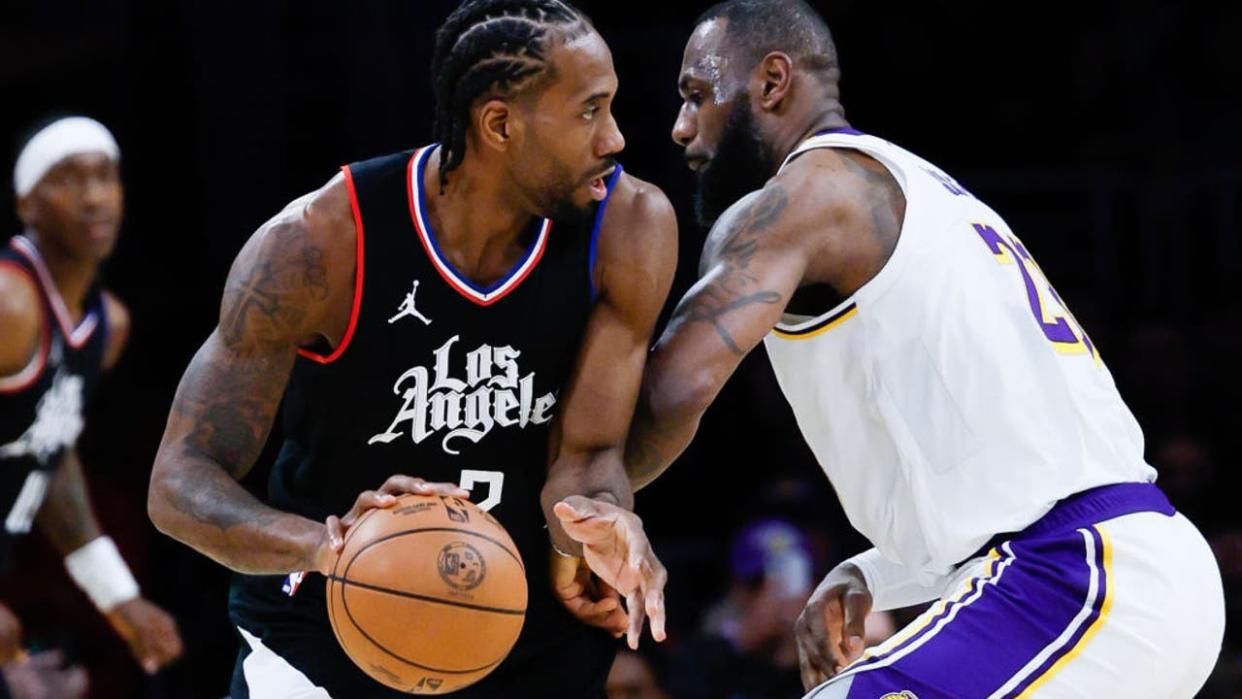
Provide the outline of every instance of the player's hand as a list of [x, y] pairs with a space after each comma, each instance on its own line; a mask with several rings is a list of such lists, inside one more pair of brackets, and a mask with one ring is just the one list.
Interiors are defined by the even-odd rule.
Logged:
[[620, 595], [615, 589], [594, 575], [584, 559], [565, 555], [551, 551], [551, 579], [555, 593], [565, 607], [578, 619], [588, 625], [604, 629], [617, 638], [624, 635], [630, 623], [620, 601]]
[[405, 494], [452, 496], [468, 499], [470, 492], [453, 483], [432, 483], [419, 478], [402, 475], [390, 476], [377, 490], [367, 490], [358, 495], [353, 506], [343, 517], [329, 516], [325, 523], [325, 532], [313, 556], [313, 569], [325, 575], [330, 574], [342, 549], [346, 533], [367, 510], [391, 507], [396, 502], [397, 496]]
[[173, 618], [161, 608], [141, 597], [137, 597], [118, 605], [106, 614], [110, 623], [128, 645], [132, 655], [147, 674], [154, 674], [162, 667], [177, 659], [183, 653], [183, 645]]
[[79, 665], [65, 667], [62, 653], [58, 650], [49, 650], [33, 654], [29, 658], [4, 664], [2, 668], [3, 680], [12, 699], [81, 699], [87, 695], [88, 685], [88, 673]]
[[554, 505], [554, 510], [568, 536], [583, 545], [583, 558], [594, 573], [604, 582], [625, 596], [628, 615], [627, 640], [630, 648], [637, 649], [645, 618], [650, 616], [652, 636], [657, 642], [665, 639], [664, 587], [667, 579], [666, 570], [653, 552], [639, 517], [634, 513], [618, 506], [581, 496], [571, 496]]
[[8, 663], [16, 658], [22, 653], [21, 640], [21, 626], [19, 621], [13, 613], [4, 605], [0, 605], [0, 664]]
[[802, 681], [807, 691], [829, 679], [863, 654], [865, 627], [864, 621], [872, 605], [872, 598], [861, 572], [851, 564], [845, 563], [834, 568], [815, 589], [795, 624], [795, 634], [798, 648]]

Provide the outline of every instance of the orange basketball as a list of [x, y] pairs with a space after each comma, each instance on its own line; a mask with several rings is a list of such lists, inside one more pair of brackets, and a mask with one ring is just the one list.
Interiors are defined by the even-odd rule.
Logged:
[[510, 536], [495, 518], [468, 501], [452, 497], [404, 495], [391, 508], [370, 510], [346, 533], [345, 544], [327, 585], [328, 614], [335, 635], [348, 656], [372, 678], [394, 689], [419, 694], [444, 694], [473, 684], [495, 669], [512, 648], [523, 625], [527, 601], [527, 586], [522, 560]]

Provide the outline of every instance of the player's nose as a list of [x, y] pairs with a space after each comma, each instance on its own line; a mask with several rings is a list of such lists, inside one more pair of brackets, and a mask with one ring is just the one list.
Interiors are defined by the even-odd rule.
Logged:
[[609, 157], [617, 155], [624, 150], [626, 143], [625, 139], [619, 128], [614, 117], [609, 113], [598, 146], [600, 152], [597, 155], [601, 157]]
[[672, 129], [671, 136], [675, 143], [682, 148], [686, 148], [696, 135], [696, 129], [693, 121], [688, 113], [688, 110], [684, 104], [679, 112]]

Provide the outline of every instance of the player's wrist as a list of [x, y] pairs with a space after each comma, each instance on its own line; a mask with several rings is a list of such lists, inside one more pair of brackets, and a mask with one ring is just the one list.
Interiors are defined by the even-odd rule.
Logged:
[[64, 563], [71, 578], [101, 612], [107, 614], [122, 604], [139, 597], [140, 589], [130, 570], [121, 556], [113, 540], [105, 535], [93, 539], [64, 557]]

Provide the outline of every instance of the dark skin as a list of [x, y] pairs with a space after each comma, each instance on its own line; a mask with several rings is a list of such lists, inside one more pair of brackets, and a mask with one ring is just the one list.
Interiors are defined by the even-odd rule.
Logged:
[[[798, 67], [793, 57], [778, 51], [767, 54], [757, 65], [742, 65], [727, 43], [727, 19], [714, 19], [698, 26], [686, 46], [679, 85], [684, 101], [672, 135], [694, 170], [711, 160], [724, 131], [729, 106], [740, 94], [752, 111], [757, 134], [769, 155], [769, 179], [762, 188], [740, 199], [715, 222], [704, 247], [698, 283], [683, 297], [650, 360], [626, 455], [627, 469], [636, 489], [657, 478], [691, 442], [703, 414], [747, 353], [760, 343], [800, 295], [827, 289], [842, 297], [850, 296], [879, 272], [894, 250], [905, 211], [905, 197], [885, 167], [870, 157], [853, 150], [819, 149], [803, 154], [777, 175], [786, 156], [801, 142], [820, 130], [848, 126], [837, 98], [836, 83]], [[833, 570], [816, 589], [795, 626], [804, 684], [809, 688], [826, 680], [862, 653], [863, 623], [872, 599], [856, 567], [845, 565]]]
[[[104, 154], [89, 153], [70, 156], [49, 170], [29, 193], [18, 200], [18, 212], [46, 264], [75, 326], [82, 321], [89, 288], [94, 284], [99, 266], [115, 246], [122, 214], [123, 196], [117, 163]], [[68, 555], [103, 534], [92, 508], [81, 462], [75, 448], [68, 448], [61, 459], [36, 518], [37, 525], [62, 555]], [[13, 376], [37, 358], [47, 322], [55, 322], [42, 312], [35, 280], [16, 267], [0, 265], [0, 335], [14, 340], [0, 344], [0, 376]], [[141, 596], [120, 604], [105, 615], [147, 673], [152, 673], [180, 656], [183, 647], [172, 617]], [[128, 337], [130, 321], [126, 307], [110, 293], [103, 292], [108, 322], [108, 339], [102, 368], [107, 372], [118, 362]], [[0, 624], [0, 660], [11, 659], [20, 649], [20, 626], [6, 609]]]
[[[251, 469], [266, 439], [299, 348], [336, 347], [345, 335], [353, 300], [356, 232], [343, 176], [337, 176], [322, 188], [295, 201], [256, 232], [236, 259], [226, 284], [218, 326], [194, 358], [181, 381], [152, 475], [148, 509], [157, 528], [235, 570], [256, 574], [332, 569], [346, 531], [366, 509], [389, 506], [401, 492], [467, 495], [453, 484], [430, 484], [409, 475], [395, 475], [377, 490], [361, 493], [350, 512], [322, 523], [268, 507], [236, 483]], [[663, 568], [651, 551], [639, 519], [631, 512], [632, 494], [622, 458], [651, 334], [675, 267], [676, 227], [671, 207], [658, 188], [623, 174], [614, 193], [601, 232], [596, 274], [600, 297], [591, 314], [572, 376], [564, 390], [549, 450], [548, 480], [541, 497], [555, 546], [584, 560], [591, 571], [630, 600], [630, 613], [619, 618], [616, 599], [575, 600], [580, 618], [618, 631], [629, 630], [634, 644], [645, 615], [651, 615], [655, 637], [663, 638]], [[426, 170], [427, 207], [441, 246], [457, 270], [483, 285], [504, 276], [524, 253], [518, 236], [556, 198], [584, 208], [592, 199], [591, 180], [604, 173], [625, 143], [608, 109], [617, 88], [610, 55], [600, 36], [590, 32], [549, 50], [553, 78], [513, 96], [487, 95], [473, 106], [465, 159], [440, 192], [438, 150]], [[580, 580], [579, 559], [555, 557], [555, 580], [560, 588]]]

